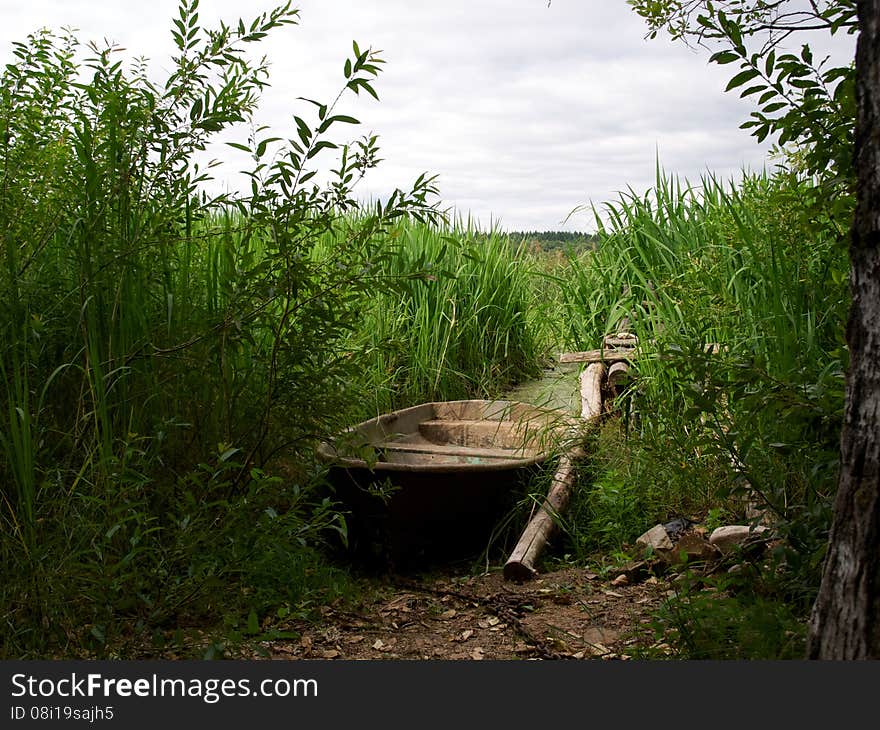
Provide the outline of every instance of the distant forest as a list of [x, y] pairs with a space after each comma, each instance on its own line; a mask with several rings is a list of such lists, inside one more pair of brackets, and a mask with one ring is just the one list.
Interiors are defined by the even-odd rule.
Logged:
[[525, 242], [528, 247], [534, 250], [539, 249], [545, 251], [592, 248], [598, 241], [598, 235], [589, 233], [565, 231], [537, 231], [525, 232], [508, 232], [511, 243], [518, 244]]

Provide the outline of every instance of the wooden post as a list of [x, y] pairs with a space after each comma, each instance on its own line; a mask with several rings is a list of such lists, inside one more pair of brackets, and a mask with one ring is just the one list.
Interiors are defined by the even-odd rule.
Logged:
[[[541, 507], [527, 525], [504, 567], [504, 579], [522, 582], [536, 575], [535, 562], [556, 528], [555, 517], [564, 511], [570, 499], [576, 475], [575, 461], [584, 455], [582, 449], [576, 447], [562, 456], [547, 496]], [[588, 424], [597, 423], [602, 414], [602, 385], [605, 374], [605, 365], [599, 362], [589, 365], [579, 377], [582, 406], [581, 417]]]
[[617, 392], [622, 383], [626, 381], [629, 376], [629, 367], [627, 363], [623, 361], [614, 362], [609, 369], [608, 382], [614, 391]]

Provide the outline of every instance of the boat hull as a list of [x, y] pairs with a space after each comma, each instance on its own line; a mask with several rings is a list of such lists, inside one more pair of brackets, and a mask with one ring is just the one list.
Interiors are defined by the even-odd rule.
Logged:
[[525, 494], [528, 483], [557, 452], [561, 436], [572, 421], [559, 412], [510, 401], [469, 400], [428, 403], [370, 419], [347, 430], [332, 444], [322, 444], [318, 453], [329, 465], [328, 479], [338, 500], [348, 509], [351, 550], [398, 566], [428, 559], [454, 559], [478, 554], [489, 546], [493, 530]]

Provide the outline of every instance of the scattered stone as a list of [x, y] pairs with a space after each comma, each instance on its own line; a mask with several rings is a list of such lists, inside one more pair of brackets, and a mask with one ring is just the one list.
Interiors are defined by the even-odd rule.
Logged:
[[674, 547], [666, 530], [662, 524], [657, 524], [649, 530], [636, 539], [636, 544], [642, 545], [655, 551], [670, 550]]
[[701, 535], [694, 532], [686, 532], [678, 540], [669, 555], [665, 557], [672, 562], [684, 562], [713, 560], [720, 556], [719, 550]]
[[585, 630], [582, 637], [585, 643], [591, 645], [605, 645], [615, 643], [619, 638], [619, 632], [613, 629], [602, 627], [590, 627]]
[[696, 523], [693, 521], [685, 517], [679, 517], [662, 525], [664, 529], [671, 540], [676, 540], [686, 531], [690, 529]]
[[709, 537], [709, 542], [724, 554], [728, 553], [751, 537], [768, 531], [768, 528], [760, 525], [753, 528], [747, 525], [729, 525], [716, 528]]
[[652, 565], [648, 561], [643, 560], [639, 561], [631, 561], [624, 565], [621, 570], [621, 575], [625, 575], [630, 583], [637, 583], [646, 577], [650, 572]]

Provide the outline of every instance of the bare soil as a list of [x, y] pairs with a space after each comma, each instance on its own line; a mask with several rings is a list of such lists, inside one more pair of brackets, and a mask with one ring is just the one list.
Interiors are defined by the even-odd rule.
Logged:
[[521, 585], [504, 580], [500, 570], [470, 577], [383, 578], [378, 584], [375, 594], [354, 611], [325, 606], [320, 624], [290, 622], [283, 629], [300, 633], [301, 639], [262, 642], [261, 655], [277, 659], [404, 660], [474, 660], [629, 659], [640, 649], [664, 650], [649, 627], [651, 612], [665, 598], [670, 587], [664, 580], [653, 577], [633, 585], [615, 585], [584, 569], [568, 568], [540, 575]]

